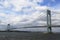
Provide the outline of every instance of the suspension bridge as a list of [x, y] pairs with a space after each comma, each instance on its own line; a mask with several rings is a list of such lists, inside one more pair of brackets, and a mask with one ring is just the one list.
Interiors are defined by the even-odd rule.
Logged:
[[[60, 25], [53, 25], [53, 23], [52, 23], [53, 21], [52, 21], [52, 15], [53, 13], [56, 14], [56, 13], [59, 14], [60, 12], [57, 12], [58, 11], [50, 10], [48, 9], [46, 10], [46, 14], [42, 16], [45, 16], [45, 20], [46, 20], [46, 25], [43, 26], [30, 26], [30, 27], [22, 27], [22, 28], [40, 28], [40, 27], [47, 27], [47, 30], [48, 32], [52, 32], [52, 27], [60, 27]], [[13, 29], [16, 29], [16, 28], [12, 28], [10, 29], [10, 26], [12, 26], [9, 24], [7, 25], [7, 29], [8, 31]], [[40, 18], [38, 18], [32, 22], [34, 22]], [[56, 18], [53, 18], [54, 21]], [[41, 16], [38, 16], [41, 17]], [[45, 15], [46, 15], [46, 16]]]

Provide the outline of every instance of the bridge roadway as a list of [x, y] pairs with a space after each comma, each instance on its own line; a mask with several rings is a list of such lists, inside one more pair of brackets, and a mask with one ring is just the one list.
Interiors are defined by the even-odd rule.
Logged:
[[[30, 27], [22, 27], [25, 28], [35, 28], [44, 27], [48, 27], [46, 26], [32, 26]], [[53, 25], [50, 27], [60, 27], [60, 25]]]

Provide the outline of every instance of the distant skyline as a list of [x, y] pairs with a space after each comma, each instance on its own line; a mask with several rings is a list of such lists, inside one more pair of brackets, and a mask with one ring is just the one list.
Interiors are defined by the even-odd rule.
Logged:
[[[60, 13], [60, 0], [0, 0], [0, 20], [1, 21], [0, 24], [13, 24], [13, 25], [17, 25], [17, 24], [22, 26], [25, 26], [25, 25], [46, 25], [46, 10], [49, 9], [54, 11], [56, 11], [56, 13], [55, 12], [50, 13], [52, 14], [52, 21], [54, 22], [52, 24], [56, 24], [57, 23], [57, 24], [60, 24], [60, 14], [57, 14]], [[57, 12], [59, 12], [57, 13]]]

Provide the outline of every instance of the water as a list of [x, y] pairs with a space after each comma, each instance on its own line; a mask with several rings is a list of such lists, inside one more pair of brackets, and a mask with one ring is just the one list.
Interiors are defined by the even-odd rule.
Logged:
[[[22, 31], [26, 31], [37, 32], [47, 32], [47, 27], [41, 27], [39, 28], [27, 28], [15, 29], [14, 30]], [[56, 33], [60, 33], [60, 27], [52, 27], [52, 32]]]
[[[23, 28], [23, 27], [19, 29], [18, 28], [14, 29], [10, 29], [14, 31], [16, 30], [19, 31], [26, 31], [37, 32], [47, 32], [47, 27], [43, 27], [35, 28]], [[52, 32], [56, 32], [55, 33], [59, 32], [60, 34], [60, 27], [52, 27]], [[7, 26], [3, 25], [5, 26], [0, 26], [0, 31], [4, 31], [7, 30]]]

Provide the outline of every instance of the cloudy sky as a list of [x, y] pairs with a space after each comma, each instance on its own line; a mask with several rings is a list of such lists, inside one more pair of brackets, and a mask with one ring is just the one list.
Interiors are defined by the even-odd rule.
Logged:
[[59, 15], [60, 11], [60, 0], [0, 0], [0, 24], [7, 24], [18, 25], [22, 26], [31, 25], [46, 25], [46, 10], [49, 9], [53, 12], [51, 12], [52, 18], [52, 22], [53, 20], [52, 24], [57, 24], [55, 23], [60, 24], [59, 20], [60, 22], [60, 13]]

